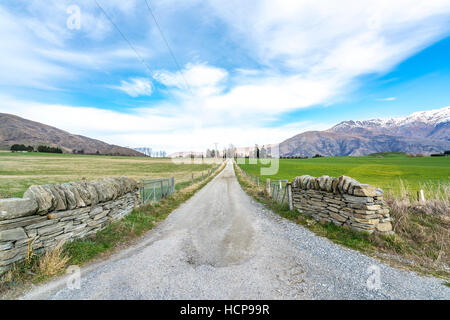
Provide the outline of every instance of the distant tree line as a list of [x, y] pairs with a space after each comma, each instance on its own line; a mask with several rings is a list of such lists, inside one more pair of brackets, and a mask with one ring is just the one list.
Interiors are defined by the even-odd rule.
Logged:
[[57, 153], [61, 154], [64, 152], [58, 147], [52, 147], [41, 145], [39, 145], [37, 151], [43, 153]]
[[[309, 159], [309, 157], [307, 156], [301, 157], [303, 156], [280, 156], [280, 159]], [[315, 154], [317, 155], [312, 156], [312, 158], [318, 158], [325, 157], [319, 154]]]
[[22, 144], [16, 144], [12, 145], [10, 150], [13, 152], [20, 152], [24, 151], [29, 152], [34, 152], [34, 147], [30, 146], [26, 146]]
[[38, 146], [36, 150], [33, 146], [26, 146], [22, 144], [15, 144], [11, 146], [10, 150], [13, 152], [32, 152], [51, 153], [63, 153], [62, 149], [58, 147], [51, 147], [42, 145]]
[[432, 154], [429, 156], [433, 157], [446, 156], [450, 156], [450, 150], [447, 150], [442, 153], [436, 154]]
[[280, 159], [307, 159], [310, 157], [304, 156], [306, 157], [298, 156], [280, 156]]

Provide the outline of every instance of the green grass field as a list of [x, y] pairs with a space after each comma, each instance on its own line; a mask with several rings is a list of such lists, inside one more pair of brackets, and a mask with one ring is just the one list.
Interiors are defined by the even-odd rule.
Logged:
[[0, 197], [21, 197], [28, 187], [34, 184], [60, 183], [80, 180], [84, 178], [91, 180], [111, 176], [127, 176], [137, 179], [148, 178], [175, 177], [175, 183], [190, 181], [192, 173], [196, 178], [211, 169], [215, 164], [207, 160], [202, 164], [175, 164], [171, 159], [139, 157], [119, 157], [58, 154], [30, 153], [26, 154], [5, 152], [0, 152]]
[[[343, 175], [349, 176], [363, 183], [371, 184], [382, 188], [395, 194], [399, 194], [403, 187], [413, 195], [417, 190], [422, 189], [429, 193], [434, 193], [437, 189], [441, 190], [441, 197], [443, 190], [442, 186], [448, 186], [450, 182], [450, 157], [425, 157], [409, 158], [405, 154], [395, 153], [382, 153], [373, 155], [361, 157], [332, 157], [308, 159], [280, 159], [279, 171], [276, 175], [260, 177], [264, 179], [269, 178], [273, 180], [287, 180], [292, 181], [295, 177], [307, 174], [313, 176], [327, 175], [337, 177]], [[239, 166], [249, 174], [261, 176], [260, 171], [261, 164], [255, 165], [248, 164], [248, 159], [246, 163]]]

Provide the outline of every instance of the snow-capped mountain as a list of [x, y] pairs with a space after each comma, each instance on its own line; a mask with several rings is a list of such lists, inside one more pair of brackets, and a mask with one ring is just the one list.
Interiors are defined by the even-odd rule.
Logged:
[[342, 122], [330, 129], [331, 130], [337, 132], [344, 131], [348, 130], [352, 128], [383, 128], [390, 129], [394, 127], [401, 126], [418, 123], [422, 123], [428, 125], [436, 125], [440, 123], [449, 122], [450, 120], [450, 106], [439, 109], [437, 109], [426, 111], [416, 112], [411, 114], [407, 116], [387, 119], [376, 119], [359, 121], [355, 121], [351, 120]]
[[282, 156], [311, 156], [318, 153], [327, 156], [344, 156], [348, 155], [357, 156], [378, 152], [400, 152], [428, 154], [450, 150], [450, 107], [445, 107], [440, 109], [418, 112], [402, 117], [387, 119], [377, 119], [357, 121], [344, 121], [325, 131], [318, 131], [306, 132], [293, 137], [280, 144], [280, 152]]
[[346, 121], [342, 122], [327, 131], [342, 133], [364, 135], [362, 136], [383, 135], [389, 135], [413, 138], [442, 139], [447, 141], [450, 137], [450, 106], [439, 109], [432, 110], [413, 113], [409, 116], [387, 119], [376, 119], [360, 121]]

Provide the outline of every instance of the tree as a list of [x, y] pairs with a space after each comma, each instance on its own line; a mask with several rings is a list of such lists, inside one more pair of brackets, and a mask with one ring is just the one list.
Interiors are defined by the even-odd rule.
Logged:
[[318, 154], [317, 154], [313, 156], [313, 158], [317, 158], [324, 157], [322, 155]]
[[257, 144], [255, 144], [255, 147], [254, 154], [257, 159], [261, 158], [260, 157], [260, 150]]

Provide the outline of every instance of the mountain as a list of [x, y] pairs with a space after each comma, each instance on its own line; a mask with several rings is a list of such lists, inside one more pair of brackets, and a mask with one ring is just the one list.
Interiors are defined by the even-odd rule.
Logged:
[[14, 144], [22, 144], [34, 146], [43, 145], [58, 147], [62, 148], [66, 152], [70, 153], [74, 150], [83, 150], [87, 154], [93, 154], [97, 153], [105, 155], [143, 156], [143, 154], [137, 151], [131, 149], [105, 143], [101, 141], [70, 133], [47, 125], [32, 121], [13, 115], [0, 113], [0, 147], [8, 148]]
[[310, 157], [316, 154], [327, 156], [359, 156], [379, 152], [398, 152], [430, 154], [450, 150], [450, 106], [440, 109], [413, 113], [408, 116], [389, 119], [376, 119], [360, 121], [344, 121], [325, 131], [311, 131], [300, 134], [288, 139], [280, 144], [280, 156], [306, 156]]

